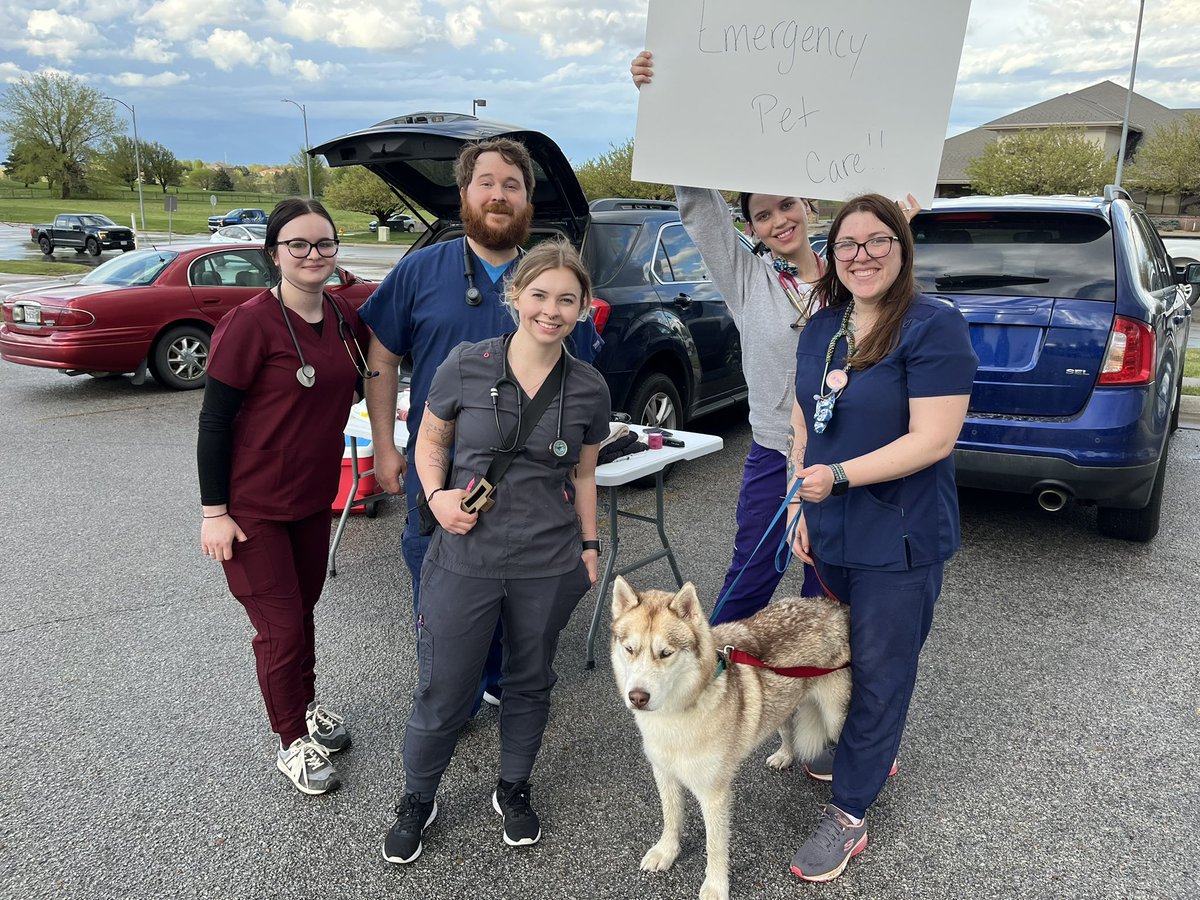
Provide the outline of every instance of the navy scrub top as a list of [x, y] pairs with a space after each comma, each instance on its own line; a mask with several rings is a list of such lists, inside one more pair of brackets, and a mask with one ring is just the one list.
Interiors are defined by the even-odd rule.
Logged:
[[[481, 260], [474, 257], [474, 282], [482, 297], [478, 306], [470, 306], [465, 299], [468, 283], [463, 271], [465, 238], [437, 243], [404, 255], [360, 310], [360, 315], [381, 343], [396, 356], [412, 355], [413, 365], [410, 389], [410, 410], [407, 421], [410, 457], [434, 373], [453, 348], [462, 341], [478, 342], [513, 331], [516, 323], [503, 301], [503, 284], [508, 268], [494, 280]], [[576, 358], [591, 363], [603, 344], [590, 319], [578, 324], [568, 339], [568, 348]], [[413, 487], [410, 496], [420, 487], [410, 466]]]
[[[247, 392], [234, 421], [228, 509], [232, 516], [288, 521], [303, 519], [331, 506], [337, 492], [344, 446], [343, 433], [359, 373], [347, 352], [351, 332], [365, 349], [368, 335], [354, 309], [343, 299], [327, 294], [325, 316], [321, 334], [290, 308], [286, 311], [305, 359], [317, 371], [314, 386], [306, 388], [297, 381], [296, 372], [301, 364], [277, 298], [267, 290], [227, 313], [218, 324], [213, 335], [207, 373], [229, 386]], [[329, 303], [337, 303], [348, 326], [342, 330]]]
[[[610, 398], [604, 378], [591, 366], [569, 357], [563, 388], [562, 438], [569, 447], [565, 457], [555, 457], [549, 448], [558, 435], [557, 369], [550, 373], [555, 393], [547, 409], [495, 489], [495, 507], [480, 514], [476, 524], [466, 535], [454, 535], [437, 527], [425, 559], [458, 574], [486, 578], [537, 578], [567, 574], [579, 566], [582, 536], [567, 480], [584, 444], [598, 444], [609, 434]], [[516, 391], [508, 384], [499, 388], [499, 434], [489, 392], [503, 373], [504, 338], [495, 338], [478, 343], [457, 345], [437, 370], [427, 398], [429, 409], [441, 419], [456, 422], [452, 487], [463, 489], [485, 474], [494, 455], [490, 448], [501, 445], [516, 426]], [[532, 400], [522, 392], [522, 405], [527, 409]]]
[[[827, 349], [844, 316], [845, 305], [817, 311], [801, 333], [797, 351], [796, 393], [808, 432], [804, 465], [840, 463], [873, 451], [909, 432], [909, 399], [970, 394], [978, 364], [966, 322], [959, 311], [944, 301], [917, 294], [903, 321], [898, 347], [869, 369], [852, 371], [825, 431], [817, 435], [812, 425], [816, 394], [829, 390], [823, 386]], [[828, 565], [895, 572], [947, 560], [960, 545], [959, 514], [952, 455], [919, 472], [897, 480], [852, 488], [844, 495], [803, 506], [814, 557]], [[843, 367], [848, 346], [843, 338], [837, 345], [830, 369]]]

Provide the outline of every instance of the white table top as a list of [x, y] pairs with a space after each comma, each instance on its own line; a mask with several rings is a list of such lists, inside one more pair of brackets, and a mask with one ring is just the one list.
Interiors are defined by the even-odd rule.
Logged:
[[[344, 431], [346, 436], [368, 440], [372, 439], [371, 425], [368, 417], [365, 400], [352, 405]], [[406, 447], [408, 439], [407, 423], [398, 419], [395, 424], [394, 444], [401, 449]]]
[[[723, 439], [716, 436], [670, 429], [673, 438], [683, 441], [684, 447], [664, 447], [659, 450], [648, 450], [622, 457], [614, 461], [597, 467], [596, 474], [597, 485], [603, 487], [619, 486], [647, 475], [652, 475], [672, 463], [700, 457], [723, 449]], [[640, 432], [644, 441], [645, 426], [630, 425], [631, 431]]]

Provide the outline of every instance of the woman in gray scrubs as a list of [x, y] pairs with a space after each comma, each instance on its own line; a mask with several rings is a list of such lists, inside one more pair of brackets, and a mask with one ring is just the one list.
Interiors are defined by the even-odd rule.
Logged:
[[[503, 647], [500, 773], [491, 803], [503, 819], [503, 839], [510, 846], [532, 845], [540, 839], [540, 823], [530, 804], [529, 780], [548, 717], [558, 637], [584, 593], [597, 581], [598, 556], [595, 471], [600, 441], [607, 436], [611, 402], [606, 384], [595, 368], [571, 357], [562, 344], [591, 306], [590, 279], [575, 250], [565, 241], [545, 241], [523, 256], [505, 295], [518, 326], [513, 335], [457, 346], [434, 374], [413, 459], [431, 510], [438, 522], [422, 571], [418, 645], [418, 681], [404, 742], [405, 794], [383, 846], [385, 860], [409, 864], [422, 853], [422, 832], [437, 816], [436, 790], [466, 722], [497, 619], [503, 618]], [[528, 409], [544, 384], [550, 401], [491, 495], [494, 506], [479, 509], [471, 502], [497, 450], [512, 450]]]

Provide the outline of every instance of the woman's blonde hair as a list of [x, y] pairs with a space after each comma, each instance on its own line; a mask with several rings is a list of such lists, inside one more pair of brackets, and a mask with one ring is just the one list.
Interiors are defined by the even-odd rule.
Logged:
[[568, 240], [560, 236], [542, 241], [530, 250], [523, 254], [505, 288], [504, 297], [505, 304], [516, 320], [515, 300], [537, 278], [546, 271], [561, 268], [565, 268], [574, 274], [579, 282], [581, 290], [580, 301], [580, 321], [586, 319], [592, 299], [591, 278], [578, 252]]

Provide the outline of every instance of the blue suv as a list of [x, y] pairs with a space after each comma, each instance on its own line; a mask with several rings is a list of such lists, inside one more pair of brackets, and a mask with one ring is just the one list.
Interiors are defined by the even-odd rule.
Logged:
[[411, 207], [427, 210], [436, 220], [413, 243], [413, 249], [462, 236], [459, 196], [452, 165], [463, 143], [505, 136], [521, 141], [530, 150], [535, 172], [533, 242], [561, 232], [579, 246], [595, 285], [595, 324], [606, 343], [594, 363], [609, 385], [614, 410], [624, 410], [638, 423], [680, 428], [692, 419], [746, 399], [739, 334], [672, 202], [608, 198], [589, 205], [567, 158], [547, 135], [462, 114], [426, 112], [397, 117], [315, 147], [311, 153], [324, 155], [331, 167], [360, 164], [376, 174]]
[[1100, 533], [1133, 541], [1149, 541], [1158, 533], [1170, 437], [1177, 427], [1191, 311], [1179, 282], [1200, 282], [1200, 266], [1189, 267], [1179, 279], [1152, 223], [1124, 192], [1109, 188], [1103, 198], [1009, 196], [939, 200], [913, 220], [916, 277], [923, 291], [954, 304], [966, 317], [980, 363], [967, 417], [954, 452], [959, 485], [1031, 494], [1044, 510], [1055, 512], [1072, 500], [1097, 506]]

